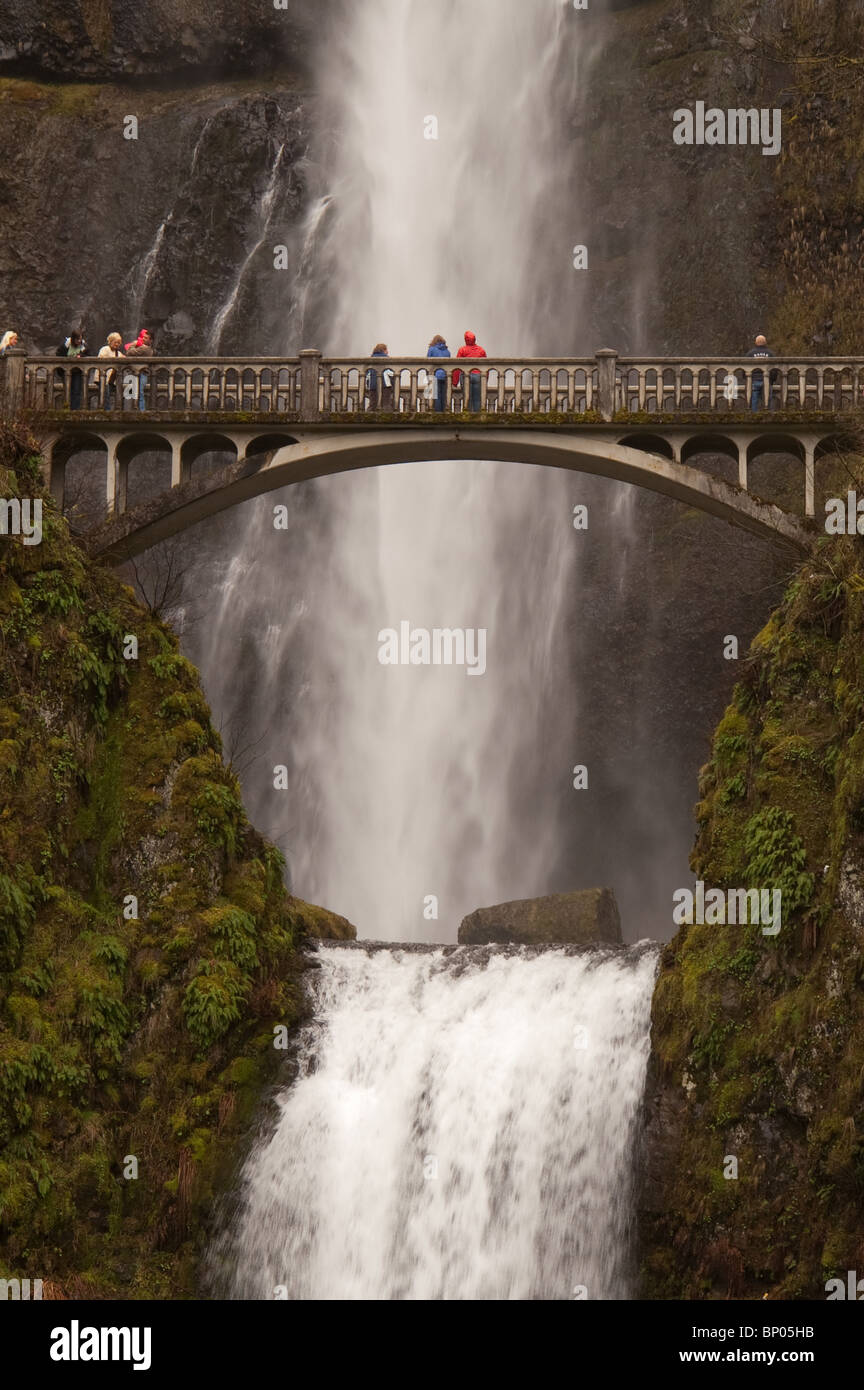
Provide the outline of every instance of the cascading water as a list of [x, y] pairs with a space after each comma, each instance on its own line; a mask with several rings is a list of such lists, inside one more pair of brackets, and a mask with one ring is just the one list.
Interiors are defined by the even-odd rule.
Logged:
[[[253, 730], [273, 728], [273, 761], [289, 764], [293, 793], [284, 813], [247, 782], [252, 817], [285, 832], [295, 890], [351, 917], [362, 933], [386, 940], [453, 939], [460, 917], [478, 905], [572, 886], [573, 864], [556, 880], [576, 732], [569, 640], [578, 570], [571, 512], [580, 495], [566, 476], [525, 467], [466, 462], [414, 465], [333, 479], [284, 493], [294, 530], [274, 538], [270, 499], [249, 508], [240, 556], [225, 575], [222, 610], [200, 659], [222, 712], [241, 708]], [[630, 1287], [631, 1150], [648, 1049], [648, 1017], [656, 954], [645, 946], [630, 951], [322, 948], [312, 987], [316, 1019], [300, 1039], [299, 1076], [279, 1097], [279, 1124], [252, 1152], [244, 1172], [237, 1213], [210, 1252], [213, 1287], [242, 1298], [498, 1299], [625, 1298]], [[324, 94], [335, 138], [319, 155], [323, 186], [304, 233], [310, 293], [294, 295], [329, 326], [318, 346], [332, 355], [365, 355], [381, 339], [398, 355], [421, 355], [433, 333], [446, 333], [453, 353], [470, 327], [494, 356], [586, 351], [572, 310], [578, 301], [560, 125], [554, 101], [563, 70], [585, 64], [577, 30], [558, 1], [474, 0], [468, 25], [463, 4], [378, 0], [348, 8], [327, 49]], [[487, 672], [472, 680], [462, 668], [379, 665], [377, 633], [406, 619], [418, 627], [486, 628]], [[538, 287], [550, 256], [560, 264], [554, 309]], [[256, 658], [256, 679], [235, 683], [244, 650]], [[438, 918], [423, 915], [430, 897], [438, 901]]]
[[275, 151], [269, 178], [255, 211], [254, 221], [258, 236], [239, 267], [231, 289], [214, 320], [209, 340], [209, 350], [217, 355], [221, 348], [223, 334], [236, 306], [246, 272], [263, 246], [268, 234], [285, 145], [280, 145]]
[[484, 948], [411, 952], [324, 947], [314, 988], [316, 1019], [301, 1039], [298, 1081], [280, 1098], [277, 1127], [254, 1151], [245, 1169], [238, 1218], [214, 1248], [209, 1265], [216, 1284], [232, 1297], [295, 1299], [626, 1299], [631, 1290], [631, 1147], [648, 1052], [648, 1014], [657, 950], [645, 945], [618, 952], [512, 951]]
[[[448, 462], [391, 468], [316, 483], [317, 514], [304, 513], [304, 534], [284, 536], [278, 561], [269, 537], [254, 583], [223, 589], [223, 607], [200, 656], [213, 702], [232, 719], [232, 700], [256, 729], [271, 731], [265, 748], [292, 770], [284, 811], [269, 792], [246, 786], [251, 812], [274, 838], [287, 842], [295, 891], [347, 915], [363, 934], [391, 940], [453, 939], [460, 917], [480, 904], [573, 886], [559, 862], [576, 716], [566, 639], [578, 551], [571, 522], [573, 487], [568, 477], [528, 466]], [[310, 267], [320, 311], [328, 321], [324, 352], [364, 355], [382, 338], [394, 353], [422, 355], [433, 333], [446, 333], [454, 355], [469, 327], [493, 355], [541, 354], [578, 348], [579, 277], [570, 264], [574, 217], [566, 193], [563, 125], [554, 95], [587, 58], [578, 30], [557, 0], [530, 6], [519, 0], [478, 0], [466, 25], [464, 7], [447, 1], [383, 0], [347, 8], [324, 50], [323, 95], [333, 138], [318, 151], [325, 226], [315, 212]], [[474, 680], [455, 667], [381, 667], [376, 634], [405, 620], [418, 627], [484, 628], [488, 635], [487, 674]], [[305, 615], [306, 644], [273, 644], [252, 688], [231, 691], [235, 662], [227, 655], [255, 625], [263, 603], [283, 612], [286, 589]], [[248, 511], [242, 549], [260, 556], [273, 511], [271, 499]], [[550, 256], [561, 266], [554, 280], [541, 271]], [[283, 496], [291, 512], [300, 505], [294, 488]]]

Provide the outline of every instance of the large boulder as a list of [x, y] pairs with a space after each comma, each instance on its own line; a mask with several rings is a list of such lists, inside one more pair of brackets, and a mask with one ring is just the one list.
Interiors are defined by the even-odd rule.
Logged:
[[463, 919], [458, 932], [458, 943], [471, 945], [504, 943], [533, 944], [562, 943], [591, 944], [621, 944], [621, 931], [619, 911], [612, 891], [606, 887], [513, 901], [477, 910]]

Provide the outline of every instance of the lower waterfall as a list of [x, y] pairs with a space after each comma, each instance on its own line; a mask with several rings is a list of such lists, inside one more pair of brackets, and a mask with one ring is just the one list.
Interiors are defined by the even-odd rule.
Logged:
[[213, 1277], [232, 1298], [312, 1300], [504, 1300], [625, 1299], [632, 1293], [631, 1152], [648, 1054], [650, 1001], [658, 947], [645, 943], [625, 949], [478, 947], [417, 949], [323, 945], [312, 983], [314, 1015], [298, 1042], [297, 1078], [277, 1096], [278, 1120], [246, 1160], [235, 1219], [215, 1244], [210, 1261]]

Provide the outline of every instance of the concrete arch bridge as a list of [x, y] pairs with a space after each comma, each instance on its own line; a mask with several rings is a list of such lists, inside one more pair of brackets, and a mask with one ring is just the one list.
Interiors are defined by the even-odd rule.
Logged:
[[[63, 506], [67, 463], [81, 449], [103, 454], [103, 513], [87, 536], [94, 552], [119, 563], [237, 503], [295, 482], [363, 468], [446, 459], [484, 459], [564, 468], [642, 486], [804, 551], [820, 534], [815, 519], [816, 473], [820, 459], [855, 449], [864, 387], [864, 359], [627, 359], [609, 350], [587, 359], [475, 359], [460, 365], [422, 359], [326, 359], [312, 350], [294, 359], [129, 359], [113, 361], [30, 358], [14, 351], [0, 361], [0, 407], [24, 412], [42, 437], [47, 480], [59, 505]], [[756, 496], [748, 485], [754, 463], [768, 453], [789, 455], [802, 503], [800, 512], [781, 508]], [[142, 453], [170, 455], [170, 486], [129, 508], [129, 474]], [[734, 482], [703, 471], [692, 460], [709, 453], [731, 459]], [[196, 461], [213, 453], [231, 461], [211, 475], [195, 476]]]

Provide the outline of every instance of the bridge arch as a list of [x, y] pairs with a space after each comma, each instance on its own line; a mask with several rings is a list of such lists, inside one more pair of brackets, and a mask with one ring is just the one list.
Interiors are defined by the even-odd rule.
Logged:
[[279, 448], [258, 468], [241, 461], [214, 481], [194, 478], [163, 496], [161, 509], [134, 510], [113, 518], [90, 538], [94, 552], [119, 562], [237, 503], [296, 482], [360, 469], [437, 460], [489, 460], [556, 467], [635, 484], [695, 507], [760, 535], [781, 539], [799, 550], [809, 550], [813, 533], [803, 520], [710, 474], [673, 459], [614, 442], [614, 438], [541, 429], [382, 429], [311, 432], [294, 444]]
[[[196, 466], [210, 454], [231, 454], [235, 463], [239, 455], [239, 449], [235, 440], [224, 434], [214, 432], [212, 433], [197, 433], [184, 440], [180, 449], [180, 478], [184, 481], [194, 476]], [[225, 466], [224, 461], [217, 465], [217, 471]], [[212, 468], [206, 471], [213, 472]]]
[[806, 455], [805, 445], [800, 439], [793, 435], [780, 432], [766, 432], [757, 435], [747, 446], [747, 458], [748, 464], [752, 464], [759, 456], [771, 453], [784, 453], [792, 455], [797, 458], [803, 463]]
[[623, 446], [670, 459], [674, 459], [675, 454], [674, 447], [671, 442], [662, 436], [650, 433], [633, 433], [622, 436], [618, 443]]
[[843, 495], [854, 486], [853, 477], [844, 465], [844, 456], [862, 454], [862, 442], [848, 432], [837, 431], [820, 437], [814, 446], [814, 492], [815, 508], [818, 514], [824, 515], [825, 503], [829, 496]]
[[[751, 440], [746, 450], [748, 486], [752, 486], [757, 494], [773, 501], [782, 508], [792, 511], [806, 510], [808, 503], [808, 469], [813, 461], [808, 461], [808, 447], [800, 437], [780, 431], [766, 430]], [[783, 456], [792, 456], [801, 466], [790, 476], [788, 469], [778, 461]]]
[[725, 434], [712, 434], [695, 436], [685, 441], [681, 449], [681, 463], [687, 463], [693, 458], [701, 454], [716, 454], [733, 460], [737, 466], [740, 456], [740, 449], [738, 444]]
[[249, 441], [245, 448], [244, 458], [249, 459], [255, 458], [272, 453], [281, 448], [290, 447], [298, 442], [295, 436], [288, 433], [271, 432], [257, 436]]
[[[173, 475], [172, 463], [174, 451], [170, 440], [156, 431], [143, 429], [124, 436], [117, 442], [115, 451], [116, 469], [116, 505], [125, 512], [132, 493], [132, 506], [140, 502], [149, 501], [163, 490], [157, 484], [167, 479], [167, 487], [170, 488]], [[151, 457], [149, 465], [151, 476], [155, 473], [158, 481], [155, 489], [140, 486], [141, 481], [136, 467], [144, 457], [158, 455], [158, 461], [154, 462]]]
[[105, 496], [103, 479], [105, 473], [93, 471], [92, 461], [77, 456], [98, 453], [107, 461], [109, 450], [108, 441], [97, 431], [83, 428], [61, 436], [53, 442], [50, 452], [50, 472], [51, 492], [59, 510], [70, 518], [74, 512], [90, 518], [104, 512]]

